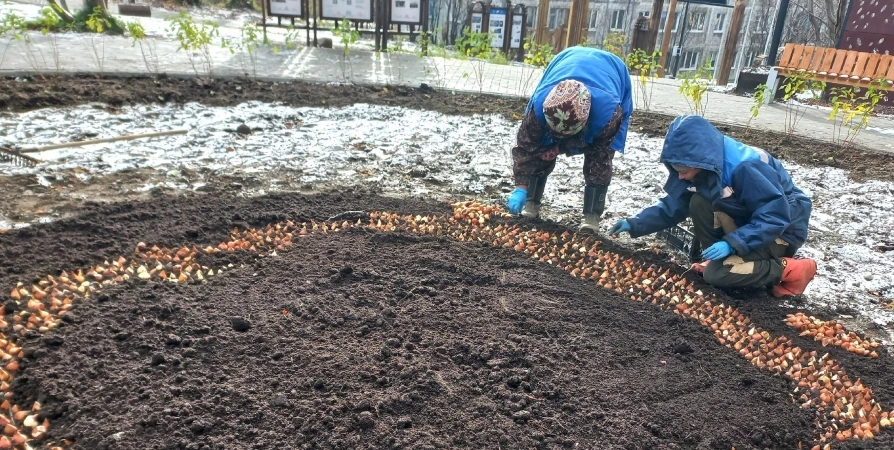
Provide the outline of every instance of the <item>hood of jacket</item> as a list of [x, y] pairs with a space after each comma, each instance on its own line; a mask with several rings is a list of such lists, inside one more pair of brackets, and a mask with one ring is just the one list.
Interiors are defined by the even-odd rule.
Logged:
[[701, 169], [708, 172], [699, 175], [703, 180], [704, 187], [712, 191], [717, 190], [722, 191], [722, 183], [724, 164], [724, 135], [702, 117], [690, 115], [678, 116], [673, 120], [666, 135], [660, 159], [666, 166], [669, 171], [669, 176], [664, 188], [669, 195], [680, 196], [691, 186], [688, 181], [679, 179], [678, 172], [671, 165], [680, 165]]

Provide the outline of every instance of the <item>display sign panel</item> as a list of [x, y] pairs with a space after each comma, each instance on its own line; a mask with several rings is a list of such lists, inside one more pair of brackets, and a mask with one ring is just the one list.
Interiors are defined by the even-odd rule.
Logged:
[[477, 12], [473, 12], [471, 15], [471, 32], [475, 33], [479, 33], [482, 31], [483, 13]]
[[523, 16], [519, 14], [515, 14], [512, 18], [511, 38], [510, 43], [510, 49], [516, 49], [521, 48], [522, 33], [523, 21]]
[[271, 16], [288, 17], [304, 17], [303, 0], [268, 0], [268, 11]]
[[507, 10], [503, 8], [490, 8], [488, 32], [493, 34], [493, 38], [491, 43], [491, 47], [498, 48], [502, 48], [506, 31]]
[[422, 13], [421, 2], [426, 0], [391, 0], [391, 23], [414, 24], [422, 24]]
[[321, 19], [334, 20], [338, 21], [344, 19], [367, 22], [372, 21], [372, 0], [321, 0]]

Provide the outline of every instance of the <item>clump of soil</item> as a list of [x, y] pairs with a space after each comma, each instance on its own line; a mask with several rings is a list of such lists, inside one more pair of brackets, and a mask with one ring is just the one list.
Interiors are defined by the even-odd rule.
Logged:
[[[51, 420], [50, 439], [73, 438], [75, 448], [645, 448], [666, 449], [793, 448], [814, 438], [813, 411], [801, 409], [791, 401], [792, 382], [755, 368], [735, 352], [719, 345], [708, 329], [651, 305], [633, 302], [515, 252], [436, 238], [355, 230], [339, 234], [311, 235], [277, 256], [254, 257], [247, 253], [218, 254], [201, 263], [226, 270], [203, 284], [127, 283], [111, 288], [75, 309], [64, 325], [50, 335], [25, 341], [27, 357], [13, 385], [16, 402], [41, 401], [41, 414]], [[3, 285], [125, 253], [139, 241], [168, 245], [211, 244], [225, 240], [228, 228], [256, 226], [285, 219], [324, 219], [343, 211], [380, 209], [422, 214], [446, 212], [445, 205], [347, 193], [307, 197], [295, 195], [210, 202], [207, 197], [94, 207], [78, 218], [0, 235], [0, 281]], [[864, 448], [885, 448], [890, 433], [884, 432]], [[757, 326], [770, 326], [780, 319], [765, 312]], [[878, 373], [882, 363], [867, 360], [860, 368]], [[848, 369], [856, 358], [844, 355], [839, 358]]]

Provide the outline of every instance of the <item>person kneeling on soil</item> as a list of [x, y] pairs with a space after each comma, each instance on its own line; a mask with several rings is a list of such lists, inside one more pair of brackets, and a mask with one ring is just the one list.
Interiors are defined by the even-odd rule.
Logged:
[[635, 216], [618, 221], [610, 231], [613, 236], [625, 231], [635, 238], [671, 227], [691, 216], [696, 239], [704, 250], [702, 256], [706, 261], [692, 267], [703, 274], [705, 281], [720, 288], [771, 288], [775, 297], [801, 294], [816, 274], [817, 265], [813, 260], [792, 258], [807, 238], [812, 202], [793, 182], [789, 174], [779, 161], [762, 150], [747, 146], [721, 133], [701, 116], [681, 116], [674, 119], [665, 138], [661, 159], [670, 172], [664, 187], [667, 195], [655, 205], [645, 209]]
[[607, 190], [612, 176], [612, 162], [615, 152], [624, 152], [630, 116], [633, 110], [630, 75], [623, 61], [612, 53], [587, 47], [573, 47], [560, 52], [548, 65], [528, 105], [512, 151], [514, 179], [516, 187], [508, 198], [509, 212], [531, 218], [538, 218], [547, 178], [555, 167], [557, 155], [584, 155], [583, 171], [586, 184], [584, 196], [582, 231], [596, 232], [605, 206]]

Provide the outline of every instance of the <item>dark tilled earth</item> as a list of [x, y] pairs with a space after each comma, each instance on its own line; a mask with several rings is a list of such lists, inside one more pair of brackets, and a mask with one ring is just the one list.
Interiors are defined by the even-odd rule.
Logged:
[[[300, 82], [278, 83], [243, 80], [203, 80], [172, 78], [99, 78], [85, 76], [22, 80], [0, 77], [0, 110], [21, 111], [47, 107], [62, 107], [94, 102], [106, 103], [112, 107], [169, 102], [177, 103], [196, 102], [211, 106], [229, 106], [249, 101], [282, 102], [296, 106], [335, 107], [361, 103], [367, 103], [432, 110], [449, 114], [468, 114], [491, 113], [517, 118], [522, 114], [526, 103], [524, 99], [486, 95], [468, 95], [434, 90], [424, 85], [419, 88], [397, 87], [388, 88], [346, 85], [324, 85]], [[746, 143], [764, 148], [778, 158], [811, 166], [821, 165], [838, 167], [850, 171], [853, 178], [858, 180], [871, 179], [894, 181], [894, 154], [865, 149], [842, 149], [824, 142], [803, 137], [790, 138], [782, 133], [750, 130], [738, 126], [717, 125], [723, 132]], [[655, 136], [664, 136], [672, 116], [635, 110], [631, 123], [631, 130]]]
[[[792, 449], [813, 439], [812, 413], [791, 403], [792, 382], [755, 368], [697, 324], [650, 305], [632, 302], [514, 252], [437, 238], [356, 230], [345, 233], [309, 236], [276, 256], [255, 257], [246, 253], [210, 256], [202, 264], [233, 267], [204, 284], [128, 283], [109, 289], [73, 310], [73, 318], [49, 338], [24, 341], [27, 356], [13, 384], [14, 401], [41, 401], [43, 415], [51, 419], [50, 439], [70, 438], [81, 449], [407, 448]], [[130, 253], [138, 241], [168, 246], [217, 244], [232, 227], [258, 226], [285, 219], [323, 219], [346, 210], [393, 210], [405, 213], [444, 213], [448, 206], [415, 199], [399, 200], [352, 192], [311, 196], [283, 195], [249, 199], [205, 196], [86, 207], [80, 217], [0, 234], [0, 285], [5, 293], [14, 283]], [[892, 395], [889, 356], [871, 360], [833, 352], [854, 377], [863, 377], [886, 407]], [[768, 306], [765, 294], [730, 301], [752, 314], [757, 324], [792, 337], [807, 350], [817, 346], [795, 336], [781, 322], [786, 311]], [[892, 448], [892, 433], [884, 431], [874, 441], [847, 444], [851, 448]]]

